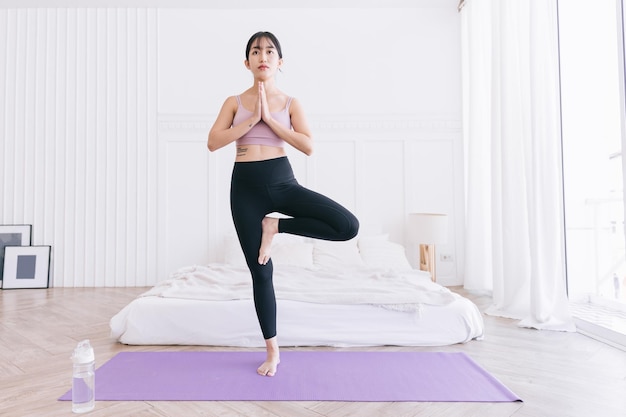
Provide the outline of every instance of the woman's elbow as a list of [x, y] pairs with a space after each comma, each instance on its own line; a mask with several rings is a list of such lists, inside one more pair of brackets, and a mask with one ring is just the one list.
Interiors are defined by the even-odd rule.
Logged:
[[313, 147], [313, 142], [310, 137], [309, 139], [305, 144], [305, 145], [302, 150], [302, 151], [305, 155], [310, 156], [313, 154], [314, 146]]
[[217, 145], [215, 139], [209, 134], [207, 142], [207, 147], [210, 152], [213, 152], [220, 148], [221, 147]]

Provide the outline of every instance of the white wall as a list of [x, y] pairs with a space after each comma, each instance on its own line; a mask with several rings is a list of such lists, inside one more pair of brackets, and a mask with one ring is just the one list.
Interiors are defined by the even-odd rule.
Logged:
[[[0, 34], [0, 92], [5, 98], [0, 104], [0, 131], [2, 135], [0, 223], [33, 223], [35, 244], [52, 244], [56, 286], [151, 285], [181, 266], [219, 260], [222, 237], [233, 232], [227, 195], [235, 147], [210, 154], [206, 149], [206, 135], [224, 99], [248, 88], [252, 79], [243, 65], [245, 44], [252, 32], [270, 29], [282, 41], [285, 63], [278, 86], [304, 103], [317, 145], [312, 158], [289, 152], [299, 182], [340, 201], [359, 216], [363, 234], [389, 233], [391, 239], [404, 244], [407, 212], [442, 212], [450, 215], [450, 243], [438, 246], [438, 252], [451, 254], [456, 262], [438, 263], [438, 279], [445, 284], [461, 283], [463, 211], [459, 18], [454, 0], [423, 1], [370, 2], [361, 7], [348, 1], [313, 7], [276, 4], [262, 9], [216, 7], [210, 10], [194, 4], [184, 8], [0, 9], [0, 26], [8, 25]], [[409, 257], [414, 260], [417, 249], [410, 247]]]
[[157, 11], [144, 9], [20, 9], [0, 9], [0, 131], [1, 139], [0, 219], [2, 224], [24, 223], [33, 225], [33, 244], [53, 245], [53, 284], [59, 286], [103, 286], [146, 285], [157, 277], [157, 186], [156, 44]]

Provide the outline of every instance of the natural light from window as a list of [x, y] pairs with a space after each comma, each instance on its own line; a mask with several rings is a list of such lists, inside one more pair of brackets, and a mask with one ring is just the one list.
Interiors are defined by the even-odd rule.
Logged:
[[[624, 116], [622, 102], [624, 97], [622, 39], [621, 0], [605, 0], [590, 2], [586, 0], [559, 1], [560, 55], [561, 78], [563, 155], [568, 289], [570, 300], [575, 302], [575, 315], [582, 315], [608, 308], [611, 312], [603, 324], [626, 333], [626, 315], [622, 321], [619, 311], [626, 312], [626, 252], [624, 234], [623, 173], [623, 160], [622, 149]], [[580, 306], [594, 307], [586, 309]]]

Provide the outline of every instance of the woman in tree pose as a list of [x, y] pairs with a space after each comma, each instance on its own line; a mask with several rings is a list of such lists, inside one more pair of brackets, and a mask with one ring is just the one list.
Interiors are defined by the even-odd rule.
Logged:
[[[275, 77], [283, 62], [281, 46], [277, 38], [270, 32], [257, 32], [247, 42], [245, 65], [254, 77], [253, 85], [241, 94], [226, 99], [208, 136], [208, 150], [214, 151], [236, 141], [236, 155], [231, 181], [230, 203], [232, 216], [239, 241], [252, 276], [254, 303], [267, 351], [266, 361], [258, 367], [257, 372], [265, 376], [274, 376], [280, 361], [276, 329], [276, 303], [272, 279], [273, 267], [270, 255], [272, 240], [276, 233], [287, 233], [314, 238], [337, 241], [348, 240], [356, 236], [359, 226], [357, 218], [346, 209], [331, 199], [298, 184], [284, 150], [285, 142], [309, 156], [313, 151], [313, 140], [300, 103], [277, 88]], [[283, 219], [267, 217], [271, 212], [279, 212], [291, 217]]]

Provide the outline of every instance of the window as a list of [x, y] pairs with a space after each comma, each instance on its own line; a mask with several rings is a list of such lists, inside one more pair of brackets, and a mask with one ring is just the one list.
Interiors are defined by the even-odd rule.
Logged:
[[568, 0], [558, 2], [559, 17], [564, 193], [568, 291], [579, 329], [611, 342], [626, 345], [626, 255], [624, 213], [624, 143], [624, 81], [623, 0]]

